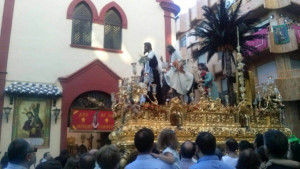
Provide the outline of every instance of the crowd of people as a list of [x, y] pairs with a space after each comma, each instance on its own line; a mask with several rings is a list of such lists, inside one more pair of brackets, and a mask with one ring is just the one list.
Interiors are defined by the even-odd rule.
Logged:
[[[125, 169], [236, 169], [285, 169], [300, 168], [300, 144], [298, 138], [289, 143], [288, 137], [278, 130], [270, 130], [263, 134], [257, 134], [253, 144], [245, 140], [241, 140], [239, 143], [233, 138], [226, 139], [225, 149], [217, 148], [216, 139], [214, 135], [208, 132], [200, 132], [196, 138], [195, 142], [188, 140], [180, 145], [177, 140], [175, 131], [168, 129], [163, 130], [158, 136], [156, 143], [154, 141], [154, 134], [151, 129], [143, 128], [135, 133], [134, 139], [134, 143], [136, 150], [129, 155]], [[105, 145], [99, 150], [93, 149], [88, 152], [74, 156], [70, 156], [66, 150], [61, 151], [60, 155], [53, 160], [49, 152], [44, 153], [43, 157], [35, 167], [37, 149], [23, 139], [16, 139], [10, 143], [6, 154], [1, 161], [2, 168], [11, 169], [27, 169], [31, 168], [42, 169], [120, 169], [121, 151], [114, 145]]]

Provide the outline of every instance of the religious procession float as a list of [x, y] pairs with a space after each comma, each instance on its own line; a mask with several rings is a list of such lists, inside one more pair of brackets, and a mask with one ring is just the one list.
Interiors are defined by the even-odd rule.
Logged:
[[[199, 56], [207, 52], [208, 63], [214, 53], [219, 52], [223, 52], [222, 59], [226, 68], [226, 76], [233, 76], [231, 65], [236, 65], [235, 74], [237, 86], [237, 91], [233, 92], [232, 84], [228, 84], [229, 94], [225, 96], [225, 103], [222, 104], [220, 99], [212, 99], [210, 90], [206, 91], [202, 84], [198, 85], [198, 89], [189, 93], [190, 103], [183, 102], [181, 98], [175, 97], [164, 104], [158, 104], [157, 93], [157, 84], [149, 83], [149, 75], [145, 72], [142, 83], [137, 73], [136, 63], [132, 63], [133, 75], [130, 79], [126, 78], [119, 81], [119, 89], [118, 93], [112, 95], [112, 109], [114, 114], [115, 126], [114, 130], [109, 136], [110, 140], [124, 151], [124, 159], [134, 148], [134, 136], [137, 131], [144, 127], [151, 128], [156, 137], [163, 129], [171, 129], [175, 131], [178, 141], [181, 143], [187, 140], [194, 141], [198, 133], [204, 131], [212, 133], [216, 138], [218, 144], [223, 146], [227, 138], [234, 138], [238, 141], [243, 140], [247, 140], [253, 142], [256, 134], [263, 133], [270, 129], [276, 129], [281, 131], [288, 136], [291, 135], [291, 130], [283, 126], [284, 117], [283, 113], [284, 109], [282, 102], [282, 98], [275, 84], [271, 82], [271, 77], [256, 94], [254, 101], [250, 103], [246, 95], [249, 89], [246, 84], [246, 80], [244, 76], [245, 70], [244, 56], [256, 50], [247, 45], [247, 40], [251, 40], [263, 37], [261, 36], [248, 34], [252, 27], [248, 25], [254, 23], [253, 19], [246, 21], [247, 15], [237, 16], [241, 3], [233, 10], [225, 9], [225, 1], [221, 0], [216, 14], [208, 7], [203, 7], [205, 19], [204, 24], [200, 24], [191, 35], [200, 37], [203, 41], [197, 42], [201, 47], [198, 52]], [[193, 73], [195, 79], [199, 79], [200, 72], [197, 68]], [[236, 103], [232, 104], [233, 93], [237, 96]], [[148, 98], [148, 102], [140, 102], [142, 98]], [[195, 95], [199, 95], [199, 99], [195, 99]]]
[[[139, 83], [139, 76], [134, 75], [130, 83], [127, 78], [119, 84], [120, 89], [117, 94], [118, 102], [113, 98], [113, 104], [112, 109], [114, 114], [115, 128], [109, 137], [113, 144], [129, 152], [134, 149], [134, 136], [137, 131], [144, 127], [151, 128], [156, 137], [163, 129], [171, 129], [175, 131], [179, 142], [190, 140], [194, 141], [198, 133], [202, 131], [211, 132], [216, 138], [218, 144], [224, 144], [227, 138], [235, 138], [237, 141], [242, 140], [246, 140], [253, 142], [256, 134], [265, 132], [270, 129], [276, 129], [281, 131], [287, 135], [291, 135], [291, 130], [282, 126], [282, 116], [283, 106], [281, 102], [281, 97], [275, 86], [271, 83], [266, 85], [258, 100], [254, 108], [250, 108], [245, 100], [240, 101], [238, 105], [230, 107], [226, 98], [226, 106], [222, 104], [220, 99], [212, 100], [210, 96], [205, 94], [204, 89], [200, 87], [199, 91], [201, 95], [199, 102], [195, 103], [186, 104], [176, 97], [171, 100], [164, 105], [159, 105], [155, 99], [153, 101], [139, 104], [142, 95], [147, 96], [147, 87]], [[245, 96], [245, 92], [241, 92], [241, 97]], [[190, 93], [192, 100], [194, 94]], [[156, 95], [155, 90], [153, 90], [153, 95]], [[242, 91], [244, 90], [242, 86]]]

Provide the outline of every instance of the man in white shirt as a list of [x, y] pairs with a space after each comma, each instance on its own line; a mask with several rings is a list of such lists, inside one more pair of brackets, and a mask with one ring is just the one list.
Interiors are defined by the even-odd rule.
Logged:
[[236, 167], [238, 160], [238, 156], [236, 152], [238, 148], [238, 144], [236, 140], [232, 138], [230, 138], [226, 140], [226, 150], [225, 148], [227, 155], [222, 157], [222, 161], [227, 164], [233, 167]]

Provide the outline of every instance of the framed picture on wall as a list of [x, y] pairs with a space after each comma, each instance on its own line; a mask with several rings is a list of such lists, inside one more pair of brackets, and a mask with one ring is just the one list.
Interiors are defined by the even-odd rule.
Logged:
[[51, 112], [51, 100], [46, 98], [36, 98], [22, 97], [18, 97], [16, 100], [14, 110], [13, 123], [12, 140], [19, 138], [23, 138], [24, 139], [34, 146], [42, 148], [49, 148], [50, 134]]

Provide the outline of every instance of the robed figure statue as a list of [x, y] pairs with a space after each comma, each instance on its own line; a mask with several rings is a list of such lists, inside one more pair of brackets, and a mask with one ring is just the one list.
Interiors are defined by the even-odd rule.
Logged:
[[147, 93], [148, 97], [146, 97], [146, 102], [155, 101], [155, 98], [154, 98], [152, 93], [153, 91], [151, 84], [156, 84], [156, 93], [156, 97], [159, 105], [160, 104], [164, 104], [164, 103], [161, 90], [162, 83], [161, 82], [161, 75], [162, 71], [161, 64], [162, 66], [161, 61], [160, 61], [152, 50], [152, 46], [151, 43], [147, 42], [145, 43], [144, 44], [144, 53], [146, 58], [146, 62], [144, 63], [144, 67], [142, 71], [142, 73], [143, 79], [142, 77], [143, 82], [147, 85], [148, 89], [147, 87], [148, 92]]

